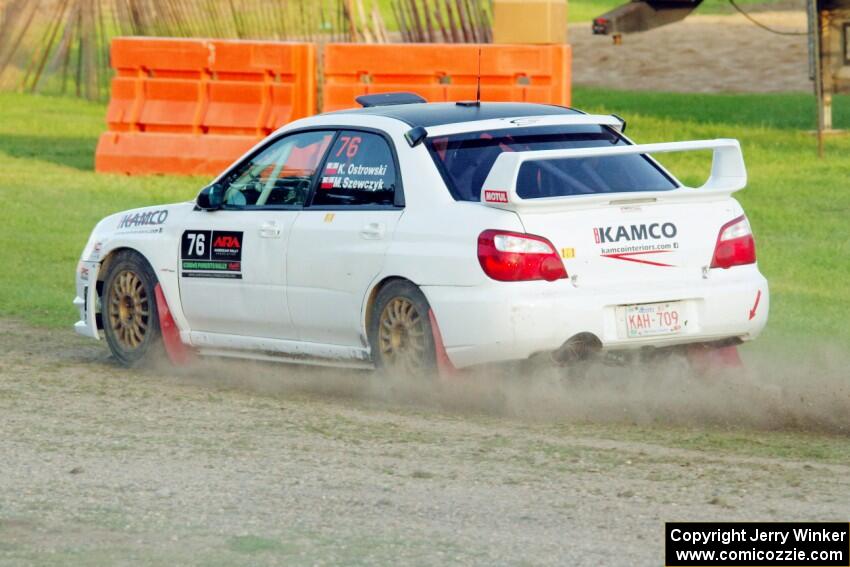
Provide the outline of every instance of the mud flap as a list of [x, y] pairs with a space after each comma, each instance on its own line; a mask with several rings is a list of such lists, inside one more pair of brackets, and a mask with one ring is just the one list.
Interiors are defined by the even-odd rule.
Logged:
[[448, 379], [457, 375], [458, 371], [449, 358], [446, 351], [439, 327], [436, 319], [433, 310], [429, 308], [429, 319], [431, 326], [435, 349], [436, 360], [438, 373], [441, 379]]
[[165, 349], [169, 359], [174, 366], [185, 366], [192, 362], [194, 358], [194, 353], [182, 341], [180, 337], [179, 330], [173, 318], [159, 283], [157, 283], [155, 289], [155, 295], [162, 338]]

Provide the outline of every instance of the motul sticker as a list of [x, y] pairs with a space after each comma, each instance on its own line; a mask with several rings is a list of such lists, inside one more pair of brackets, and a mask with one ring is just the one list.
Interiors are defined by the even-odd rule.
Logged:
[[220, 231], [188, 230], [183, 233], [181, 241], [181, 277], [242, 279], [241, 261], [242, 257], [243, 233], [236, 231]]
[[490, 190], [485, 190], [484, 198], [486, 202], [501, 203], [508, 203], [508, 196], [506, 191]]

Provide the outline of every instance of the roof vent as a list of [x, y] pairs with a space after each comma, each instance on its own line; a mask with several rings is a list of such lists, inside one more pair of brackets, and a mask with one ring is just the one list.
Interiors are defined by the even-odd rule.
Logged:
[[355, 101], [363, 107], [366, 108], [380, 106], [386, 106], [407, 104], [428, 103], [425, 99], [417, 94], [409, 92], [391, 92], [389, 93], [372, 94], [356, 97]]

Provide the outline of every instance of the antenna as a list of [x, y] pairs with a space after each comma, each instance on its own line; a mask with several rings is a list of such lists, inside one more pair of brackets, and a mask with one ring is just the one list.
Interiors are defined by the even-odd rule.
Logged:
[[478, 55], [478, 66], [477, 81], [476, 104], [480, 106], [481, 100], [481, 58], [482, 50], [479, 44]]

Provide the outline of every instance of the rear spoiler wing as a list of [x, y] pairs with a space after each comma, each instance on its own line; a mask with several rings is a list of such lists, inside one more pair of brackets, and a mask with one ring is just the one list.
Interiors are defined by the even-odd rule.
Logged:
[[[747, 182], [747, 174], [739, 142], [734, 139], [707, 140], [620, 146], [501, 153], [494, 163], [481, 191], [481, 202], [488, 206], [510, 210], [541, 211], [550, 211], [555, 207], [575, 207], [631, 201], [673, 200], [701, 198], [715, 199], [722, 196], [727, 196], [745, 187]], [[517, 193], [517, 181], [520, 168], [525, 162], [547, 160], [587, 158], [591, 157], [695, 151], [700, 150], [714, 150], [710, 178], [700, 188], [682, 187], [673, 190], [624, 193], [610, 193], [529, 199], [522, 199]]]

